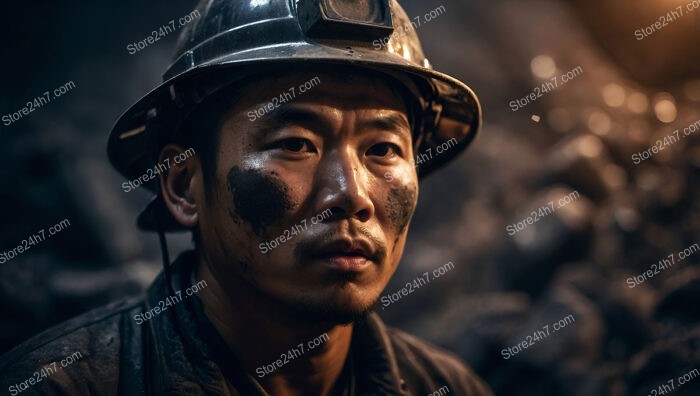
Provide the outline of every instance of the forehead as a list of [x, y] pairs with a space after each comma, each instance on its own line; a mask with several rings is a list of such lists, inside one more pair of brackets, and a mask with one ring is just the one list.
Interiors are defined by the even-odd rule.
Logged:
[[378, 72], [338, 65], [338, 67], [330, 66], [322, 68], [307, 68], [306, 70], [298, 68], [261, 75], [249, 80], [239, 88], [239, 97], [236, 104], [227, 112], [225, 119], [237, 112], [263, 106], [264, 114], [270, 109], [270, 104], [274, 108], [292, 104], [314, 103], [344, 111], [373, 110], [394, 110], [408, 115], [409, 107], [404, 89], [393, 78]]

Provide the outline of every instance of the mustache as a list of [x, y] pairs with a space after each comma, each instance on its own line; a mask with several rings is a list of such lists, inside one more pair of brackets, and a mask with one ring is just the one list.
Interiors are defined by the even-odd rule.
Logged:
[[321, 249], [332, 241], [345, 237], [348, 237], [354, 240], [360, 239], [371, 246], [378, 263], [384, 261], [387, 256], [387, 249], [381, 241], [376, 237], [364, 226], [359, 226], [353, 227], [352, 223], [347, 231], [340, 228], [334, 228], [322, 234], [311, 236], [300, 241], [294, 248], [294, 255], [300, 263], [311, 255], [310, 253]]

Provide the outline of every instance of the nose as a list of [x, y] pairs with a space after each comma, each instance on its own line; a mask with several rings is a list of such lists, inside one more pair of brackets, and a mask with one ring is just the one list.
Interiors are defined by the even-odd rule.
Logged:
[[327, 221], [355, 218], [360, 221], [367, 222], [374, 214], [375, 207], [369, 195], [367, 174], [359, 159], [349, 148], [344, 150], [337, 150], [326, 155], [317, 168], [318, 192], [318, 214], [330, 208], [333, 215]]

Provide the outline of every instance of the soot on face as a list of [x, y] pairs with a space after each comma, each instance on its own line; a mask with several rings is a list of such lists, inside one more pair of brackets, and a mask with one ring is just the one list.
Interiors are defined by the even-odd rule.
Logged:
[[386, 209], [390, 220], [393, 226], [397, 231], [397, 237], [402, 234], [409, 222], [415, 207], [416, 190], [405, 186], [397, 189], [393, 189], [389, 192], [386, 205]]
[[235, 222], [235, 216], [250, 224], [254, 232], [260, 237], [268, 226], [283, 218], [286, 211], [292, 209], [293, 205], [288, 193], [288, 187], [281, 181], [258, 170], [244, 170], [236, 166], [230, 169], [227, 178], [229, 190], [233, 196], [233, 202], [235, 213], [231, 214]]

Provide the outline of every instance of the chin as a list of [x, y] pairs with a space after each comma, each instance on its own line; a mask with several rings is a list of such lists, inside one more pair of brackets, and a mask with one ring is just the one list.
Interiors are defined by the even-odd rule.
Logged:
[[373, 296], [367, 296], [368, 291], [361, 291], [351, 287], [340, 287], [340, 290], [336, 290], [329, 295], [324, 295], [313, 298], [309, 297], [291, 304], [293, 310], [301, 316], [315, 322], [322, 322], [334, 325], [345, 325], [363, 319], [371, 312], [378, 302], [379, 295]]

